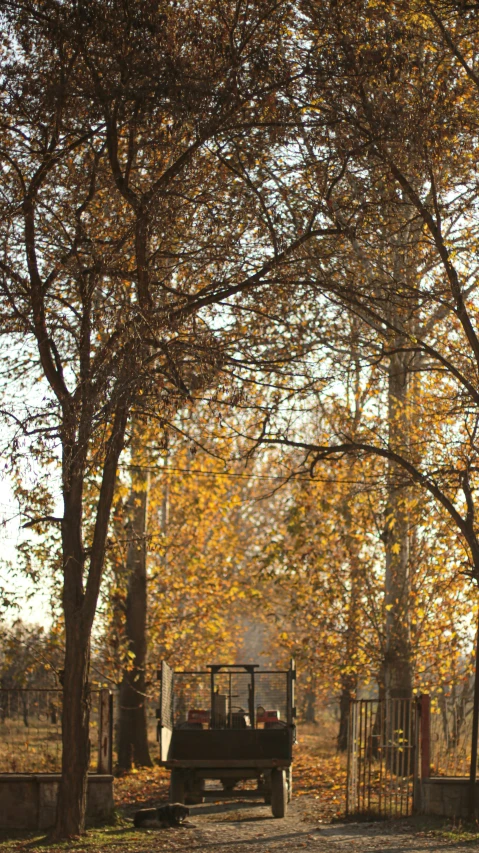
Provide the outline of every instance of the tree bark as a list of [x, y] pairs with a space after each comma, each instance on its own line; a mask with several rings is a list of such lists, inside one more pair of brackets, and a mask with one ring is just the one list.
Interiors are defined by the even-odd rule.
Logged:
[[124, 404], [116, 410], [106, 447], [86, 582], [84, 587], [86, 555], [82, 539], [84, 455], [86, 445], [76, 445], [68, 442], [68, 433], [63, 443], [63, 479], [64, 513], [62, 524], [63, 578], [63, 605], [65, 621], [65, 650], [63, 682], [62, 745], [62, 775], [60, 784], [54, 837], [63, 839], [83, 834], [85, 826], [87, 779], [90, 756], [89, 734], [90, 696], [89, 676], [91, 631], [95, 614], [104, 564], [107, 536], [119, 457], [123, 447], [128, 411]]
[[311, 686], [306, 690], [305, 697], [305, 722], [316, 724], [315, 706], [316, 700], [316, 695], [313, 687]]
[[341, 690], [339, 704], [340, 713], [339, 730], [337, 738], [337, 748], [338, 752], [346, 752], [348, 747], [349, 714], [350, 710], [350, 701], [356, 696], [357, 682], [357, 678], [356, 674], [343, 674], [341, 678]]
[[66, 637], [63, 685], [62, 738], [62, 776], [59, 792], [55, 833], [58, 837], [73, 837], [84, 831], [87, 787], [87, 776], [90, 758], [89, 726], [90, 706], [89, 672], [90, 654], [90, 631], [85, 632], [80, 610], [66, 622]]
[[[355, 666], [357, 645], [359, 639], [358, 630], [359, 584], [360, 560], [358, 549], [358, 544], [355, 537], [354, 524], [351, 509], [352, 494], [347, 494], [343, 502], [343, 508], [342, 512], [345, 526], [344, 535], [344, 541], [349, 563], [350, 586], [345, 639], [345, 665], [348, 670], [341, 673], [340, 713], [339, 730], [337, 738], [337, 748], [339, 752], [346, 752], [348, 744], [349, 714], [351, 700], [356, 696], [357, 684], [357, 673], [350, 669]], [[351, 476], [354, 466], [350, 465]]]
[[[385, 545], [385, 650], [383, 668], [384, 686], [386, 698], [412, 698], [412, 669], [410, 633], [410, 576], [409, 553], [409, 525], [405, 487], [398, 485], [398, 469], [393, 463], [389, 463], [386, 520], [383, 537]], [[407, 414], [408, 392], [408, 370], [407, 359], [403, 353], [398, 353], [390, 357], [388, 382], [389, 422], [389, 445], [403, 452], [408, 441], [408, 418]]]
[[128, 588], [126, 601], [125, 628], [129, 651], [132, 656], [130, 665], [124, 669], [120, 690], [120, 711], [118, 745], [118, 767], [122, 770], [130, 770], [133, 762], [136, 766], [152, 766], [148, 744], [146, 704], [147, 606], [147, 583], [146, 560], [147, 553], [146, 532], [148, 489], [148, 474], [140, 468], [134, 468], [132, 472], [132, 486], [129, 502], [130, 506], [129, 543], [127, 555]]

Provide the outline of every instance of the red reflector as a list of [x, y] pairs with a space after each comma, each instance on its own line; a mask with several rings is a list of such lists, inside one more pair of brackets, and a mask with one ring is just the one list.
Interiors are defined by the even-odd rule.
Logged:
[[210, 717], [209, 712], [205, 710], [195, 709], [190, 709], [188, 712], [188, 717], [187, 719], [189, 723], [209, 723]]

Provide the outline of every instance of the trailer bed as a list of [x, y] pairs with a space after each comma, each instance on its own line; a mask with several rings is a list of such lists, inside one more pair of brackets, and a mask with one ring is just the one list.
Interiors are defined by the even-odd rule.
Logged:
[[291, 732], [290, 727], [284, 726], [283, 728], [264, 730], [253, 729], [233, 731], [227, 730], [173, 730], [168, 753], [168, 760], [160, 763], [168, 765], [172, 760], [176, 762], [191, 759], [197, 761], [208, 761], [213, 766], [217, 765], [218, 760], [228, 763], [235, 761], [253, 760], [259, 765], [263, 760], [280, 759], [291, 762]]
[[[243, 794], [243, 788], [235, 794], [235, 786], [246, 780], [257, 780], [257, 789], [248, 791], [248, 797], [261, 798], [270, 803], [274, 817], [283, 817], [292, 791], [292, 753], [295, 736], [295, 718], [294, 695], [295, 670], [293, 660], [289, 670], [260, 670], [256, 664], [213, 664], [200, 671], [174, 671], [163, 661], [160, 674], [161, 682], [160, 707], [158, 711], [158, 738], [160, 746], [160, 765], [171, 769], [170, 802], [201, 802], [205, 796], [230, 798]], [[223, 788], [206, 791], [205, 785], [206, 780], [219, 780]]]

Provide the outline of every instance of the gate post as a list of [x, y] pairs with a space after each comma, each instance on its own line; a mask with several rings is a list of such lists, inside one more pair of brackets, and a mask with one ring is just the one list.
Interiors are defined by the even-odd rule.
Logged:
[[349, 709], [347, 725], [348, 725], [347, 734], [347, 759], [346, 782], [346, 793], [345, 812], [346, 816], [349, 816], [350, 802], [350, 785], [351, 763], [350, 751], [352, 742], [351, 723], [351, 717], [352, 701], [350, 698], [349, 703]]
[[420, 696], [419, 704], [421, 740], [420, 748], [421, 756], [421, 780], [430, 777], [430, 697], [427, 693]]
[[98, 763], [97, 770], [98, 774], [112, 774], [112, 755], [113, 711], [113, 695], [107, 687], [100, 690], [99, 701], [99, 723], [98, 727], [99, 735]]

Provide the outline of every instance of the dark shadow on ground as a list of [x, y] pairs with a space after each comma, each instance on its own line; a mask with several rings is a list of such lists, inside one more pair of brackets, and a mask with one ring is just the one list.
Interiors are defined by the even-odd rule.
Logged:
[[217, 814], [229, 812], [255, 809], [260, 808], [270, 808], [262, 802], [252, 802], [249, 800], [232, 801], [209, 803], [194, 805], [189, 806], [190, 812], [190, 817], [212, 814]]

